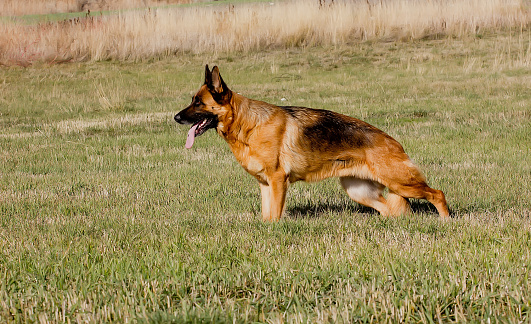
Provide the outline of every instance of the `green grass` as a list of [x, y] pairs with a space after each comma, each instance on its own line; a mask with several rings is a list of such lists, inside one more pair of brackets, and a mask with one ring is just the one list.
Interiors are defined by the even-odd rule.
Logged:
[[[0, 68], [0, 320], [8, 322], [113, 322], [424, 322], [528, 322], [531, 318], [530, 128], [530, 67], [515, 63], [528, 45], [515, 35], [486, 35], [481, 39], [364, 44], [235, 55], [188, 56], [142, 63], [111, 62]], [[187, 105], [202, 82], [204, 63], [218, 64], [228, 86], [244, 95], [274, 103], [326, 108], [354, 116], [376, 125], [398, 139], [427, 176], [430, 185], [445, 192], [455, 218], [441, 222], [431, 206], [421, 201], [413, 201], [414, 214], [396, 219], [387, 219], [350, 201], [335, 179], [313, 184], [296, 183], [289, 189], [286, 216], [276, 225], [261, 222], [259, 186], [237, 163], [225, 143], [212, 130], [197, 139], [193, 149], [184, 149], [187, 127], [174, 125], [173, 115]]]

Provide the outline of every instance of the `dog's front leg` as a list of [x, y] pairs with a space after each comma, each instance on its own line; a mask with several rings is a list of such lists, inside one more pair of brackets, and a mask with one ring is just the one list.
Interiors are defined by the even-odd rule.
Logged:
[[278, 221], [281, 217], [284, 210], [286, 195], [288, 184], [288, 179], [286, 175], [282, 174], [276, 174], [268, 178], [267, 183], [260, 183], [261, 192], [262, 198], [262, 216], [264, 221]]
[[271, 187], [266, 183], [259, 182], [261, 191], [262, 203], [261, 207], [262, 209], [262, 217], [264, 221], [268, 221], [271, 220]]

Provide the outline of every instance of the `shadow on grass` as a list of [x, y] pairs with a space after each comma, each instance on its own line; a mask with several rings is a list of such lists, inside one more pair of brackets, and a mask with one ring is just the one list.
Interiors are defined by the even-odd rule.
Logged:
[[[326, 202], [317, 204], [309, 203], [302, 205], [298, 205], [293, 207], [287, 208], [287, 216], [291, 218], [318, 218], [333, 213], [341, 213], [345, 212], [350, 213], [358, 213], [372, 215], [378, 215], [377, 211], [371, 208], [352, 202], [347, 204], [327, 203]], [[431, 214], [438, 215], [436, 208], [430, 203], [426, 201], [421, 201], [411, 200], [411, 209], [414, 214]], [[455, 218], [455, 213], [450, 210], [450, 216]]]

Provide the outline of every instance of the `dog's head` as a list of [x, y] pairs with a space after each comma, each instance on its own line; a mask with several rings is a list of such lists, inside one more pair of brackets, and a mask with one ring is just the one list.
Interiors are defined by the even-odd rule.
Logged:
[[211, 128], [217, 128], [220, 121], [227, 113], [227, 108], [230, 104], [232, 93], [225, 84], [216, 65], [210, 72], [208, 65], [205, 66], [205, 81], [197, 93], [193, 97], [190, 105], [174, 116], [175, 121], [181, 124], [191, 124], [186, 143], [186, 148], [191, 148], [194, 142], [195, 137], [199, 136]]

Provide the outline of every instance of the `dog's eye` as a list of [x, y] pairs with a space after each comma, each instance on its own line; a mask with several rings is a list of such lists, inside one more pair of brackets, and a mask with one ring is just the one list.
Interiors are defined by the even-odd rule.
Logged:
[[203, 104], [199, 98], [195, 97], [192, 102], [192, 103], [194, 106], [198, 106], [203, 105]]

